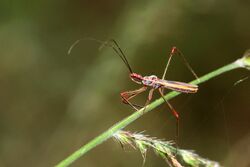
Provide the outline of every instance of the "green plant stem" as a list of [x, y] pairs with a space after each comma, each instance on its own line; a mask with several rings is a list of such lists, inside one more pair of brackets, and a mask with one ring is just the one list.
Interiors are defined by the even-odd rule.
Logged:
[[[64, 167], [68, 166], [72, 163], [90, 150], [97, 146], [113, 136], [113, 134], [127, 126], [146, 113], [153, 110], [154, 109], [163, 103], [164, 103], [164, 101], [161, 97], [147, 106], [146, 105], [146, 109], [143, 108], [135, 112], [114, 125], [106, 131], [101, 134], [95, 138], [85, 145], [80, 148], [79, 149], [56, 165], [56, 167]], [[248, 66], [249, 68], [249, 58], [244, 57], [234, 62], [224, 66], [201, 77], [189, 83], [194, 84], [199, 84], [204, 82], [217, 76], [234, 69], [242, 67], [244, 68]], [[181, 93], [173, 91], [165, 95], [166, 100], [169, 100], [175, 97]], [[246, 61], [248, 61], [247, 64], [246, 66]]]

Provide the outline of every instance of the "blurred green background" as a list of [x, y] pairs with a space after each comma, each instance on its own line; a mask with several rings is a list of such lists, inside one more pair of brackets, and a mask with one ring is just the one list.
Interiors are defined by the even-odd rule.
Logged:
[[[143, 75], [162, 75], [171, 47], [176, 46], [182, 51], [197, 74], [200, 76], [240, 58], [246, 49], [250, 48], [250, 1], [238, 0], [205, 1], [189, 0], [177, 1], [171, 0], [119, 1], [115, 0], [99, 1], [81, 0], [29, 1], [14, 1], [0, 0], [0, 163], [0, 167], [25, 166], [53, 166], [84, 144], [123, 118], [135, 111], [120, 102], [119, 93], [126, 90], [131, 90], [141, 87], [129, 80], [128, 71], [117, 55], [109, 48], [99, 51], [99, 44], [92, 41], [83, 41], [73, 50], [71, 55], [67, 57], [67, 52], [71, 44], [81, 37], [92, 37], [103, 40], [111, 37], [117, 40], [127, 57], [133, 69]], [[180, 140], [179, 144], [181, 148], [194, 150], [203, 157], [218, 161], [226, 166], [250, 166], [250, 130], [249, 111], [250, 87], [249, 79], [234, 87], [234, 83], [250, 73], [242, 68], [220, 76], [201, 85], [198, 93], [193, 95], [182, 95], [170, 101], [180, 114]], [[120, 145], [111, 140], [110, 139], [87, 154], [71, 166], [105, 167], [142, 166], [142, 158], [139, 152], [129, 148], [121, 149]], [[175, 140], [175, 120], [166, 106], [162, 105], [153, 112], [147, 114], [126, 128], [131, 131], [143, 131], [147, 134], [168, 140]], [[177, 56], [171, 64], [167, 74], [167, 79], [187, 82], [195, 79]], [[165, 162], [151, 151], [147, 156], [145, 167], [154, 166], [166, 166]], [[144, 104], [147, 94], [145, 93], [134, 100], [138, 103]], [[155, 98], [160, 97], [156, 94]]]

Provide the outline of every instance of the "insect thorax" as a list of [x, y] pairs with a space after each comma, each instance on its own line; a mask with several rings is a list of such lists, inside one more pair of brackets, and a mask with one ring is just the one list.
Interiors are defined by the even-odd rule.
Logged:
[[155, 89], [159, 88], [161, 85], [155, 81], [159, 80], [158, 79], [158, 77], [154, 75], [150, 75], [152, 76], [147, 76], [143, 77], [142, 83], [144, 84], [142, 85], [153, 87]]

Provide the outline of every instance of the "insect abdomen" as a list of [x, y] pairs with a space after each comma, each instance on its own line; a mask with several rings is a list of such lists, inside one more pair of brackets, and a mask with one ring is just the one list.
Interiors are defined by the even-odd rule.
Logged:
[[180, 92], [187, 93], [196, 93], [198, 90], [198, 86], [196, 85], [186, 83], [175, 81], [171, 81], [161, 80], [162, 84], [162, 86], [166, 87], [165, 88]]

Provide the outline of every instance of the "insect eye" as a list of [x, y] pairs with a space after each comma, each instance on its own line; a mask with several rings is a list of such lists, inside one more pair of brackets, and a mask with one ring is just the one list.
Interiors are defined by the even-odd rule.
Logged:
[[140, 75], [132, 75], [134, 74], [130, 75], [130, 77], [133, 81], [137, 83], [141, 83], [142, 80]]
[[134, 76], [130, 78], [133, 79], [131, 80], [138, 82], [142, 81], [138, 78], [139, 77]]
[[157, 76], [153, 75], [149, 77], [153, 80], [156, 80], [157, 78]]

